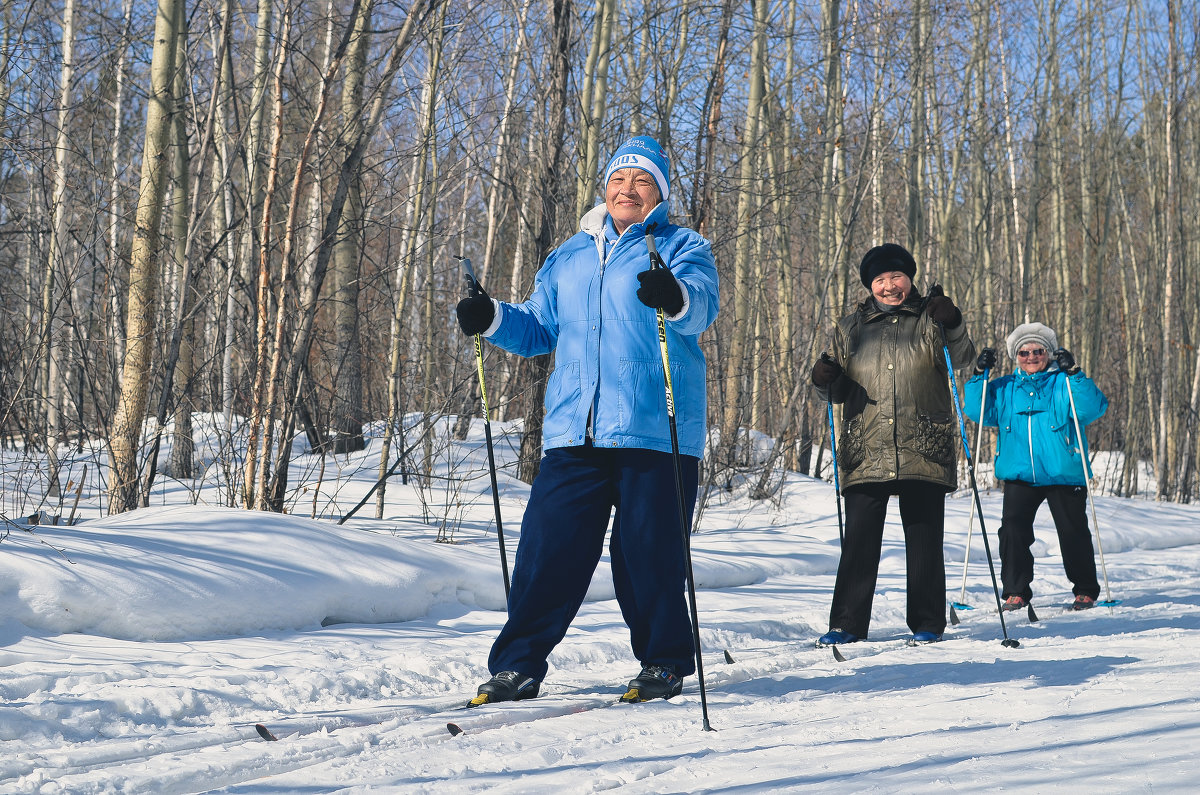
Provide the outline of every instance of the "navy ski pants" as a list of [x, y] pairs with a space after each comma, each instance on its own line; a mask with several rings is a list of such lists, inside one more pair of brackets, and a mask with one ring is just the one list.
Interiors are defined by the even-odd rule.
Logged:
[[[643, 449], [598, 448], [590, 446], [549, 449], [544, 457], [523, 518], [510, 589], [507, 620], [491, 650], [488, 667], [493, 674], [510, 669], [541, 681], [547, 675], [547, 656], [563, 638], [584, 599], [600, 557], [613, 509], [610, 555], [616, 597], [629, 630], [633, 654], [640, 663], [666, 666], [682, 677], [694, 672], [694, 646], [685, 595], [685, 556], [678, 512], [674, 467], [671, 454]], [[697, 491], [698, 458], [680, 456], [689, 529]]]
[[844, 490], [846, 526], [831, 608], [829, 625], [863, 638], [867, 637], [881, 554], [883, 530], [890, 496], [897, 495], [905, 536], [907, 596], [906, 621], [912, 632], [931, 632], [940, 636], [945, 628], [945, 569], [943, 552], [945, 487], [911, 479], [851, 486]]
[[1037, 512], [1043, 501], [1048, 503], [1056, 527], [1065, 573], [1073, 585], [1073, 594], [1098, 598], [1100, 592], [1092, 542], [1086, 513], [1087, 487], [1066, 485], [1036, 486], [1020, 481], [1005, 481], [1001, 526], [998, 533], [1002, 570], [1003, 597], [1017, 595], [1028, 601], [1032, 600], [1031, 584], [1034, 578], [1034, 559], [1031, 548], [1035, 540], [1033, 524]]

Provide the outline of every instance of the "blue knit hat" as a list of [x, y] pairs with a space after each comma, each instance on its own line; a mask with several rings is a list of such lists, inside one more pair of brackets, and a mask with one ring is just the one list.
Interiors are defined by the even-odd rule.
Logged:
[[614, 171], [625, 168], [637, 168], [645, 171], [652, 176], [660, 193], [661, 201], [666, 201], [669, 197], [669, 161], [666, 153], [656, 140], [648, 136], [637, 136], [627, 140], [615, 151], [605, 169], [602, 184], [607, 185]]

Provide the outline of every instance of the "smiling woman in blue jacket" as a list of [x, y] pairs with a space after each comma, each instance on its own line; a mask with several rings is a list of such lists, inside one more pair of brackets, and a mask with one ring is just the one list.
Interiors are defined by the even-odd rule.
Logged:
[[1087, 516], [1086, 437], [1078, 440], [1070, 403], [1072, 396], [1081, 429], [1105, 413], [1108, 400], [1092, 380], [1082, 373], [1070, 352], [1058, 347], [1056, 332], [1039, 322], [1019, 325], [1006, 340], [1008, 353], [1018, 364], [1014, 372], [986, 383], [983, 374], [995, 365], [995, 351], [986, 347], [978, 358], [975, 376], [967, 382], [964, 392], [965, 414], [978, 423], [983, 386], [988, 385], [982, 425], [998, 428], [995, 474], [1005, 484], [999, 540], [1005, 610], [1024, 609], [1032, 599], [1034, 518], [1043, 500], [1048, 503], [1055, 523], [1066, 574], [1073, 584], [1074, 610], [1092, 608], [1100, 592]]
[[[658, 307], [665, 312], [688, 524], [695, 504], [699, 463], [706, 441], [706, 365], [697, 338], [718, 315], [718, 278], [710, 243], [697, 233], [668, 222], [669, 164], [665, 152], [651, 137], [638, 136], [618, 147], [603, 174], [604, 202], [583, 215], [578, 232], [550, 254], [536, 276], [533, 294], [523, 303], [496, 302], [484, 295], [465, 299], [456, 307], [461, 328], [467, 335], [482, 334], [495, 345], [522, 356], [554, 353], [554, 366], [545, 392], [544, 455], [523, 517], [508, 603], [509, 616], [488, 657], [492, 679], [480, 686], [474, 704], [534, 698], [548, 670], [547, 657], [564, 636], [584, 598], [600, 556], [613, 508], [610, 554], [615, 591], [641, 671], [628, 685], [634, 701], [679, 694], [684, 677], [694, 672], [694, 648], [684, 592], [685, 565], [656, 315]], [[651, 270], [647, 235], [651, 235], [667, 269]]]

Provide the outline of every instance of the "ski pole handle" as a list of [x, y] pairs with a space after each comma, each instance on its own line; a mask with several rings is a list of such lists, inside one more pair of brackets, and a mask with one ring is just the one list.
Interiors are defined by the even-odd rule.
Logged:
[[481, 286], [476, 277], [469, 257], [461, 257], [455, 256], [462, 268], [465, 284], [465, 288], [467, 297], [476, 297], [484, 294]]

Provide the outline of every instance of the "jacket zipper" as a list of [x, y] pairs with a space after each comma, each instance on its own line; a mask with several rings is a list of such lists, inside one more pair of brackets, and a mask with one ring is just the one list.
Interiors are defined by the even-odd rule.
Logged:
[[1032, 436], [1032, 414], [1027, 414], [1027, 429], [1029, 452], [1032, 477], [1032, 480], [1035, 484], [1037, 480], [1036, 467], [1034, 460], [1034, 450]]

